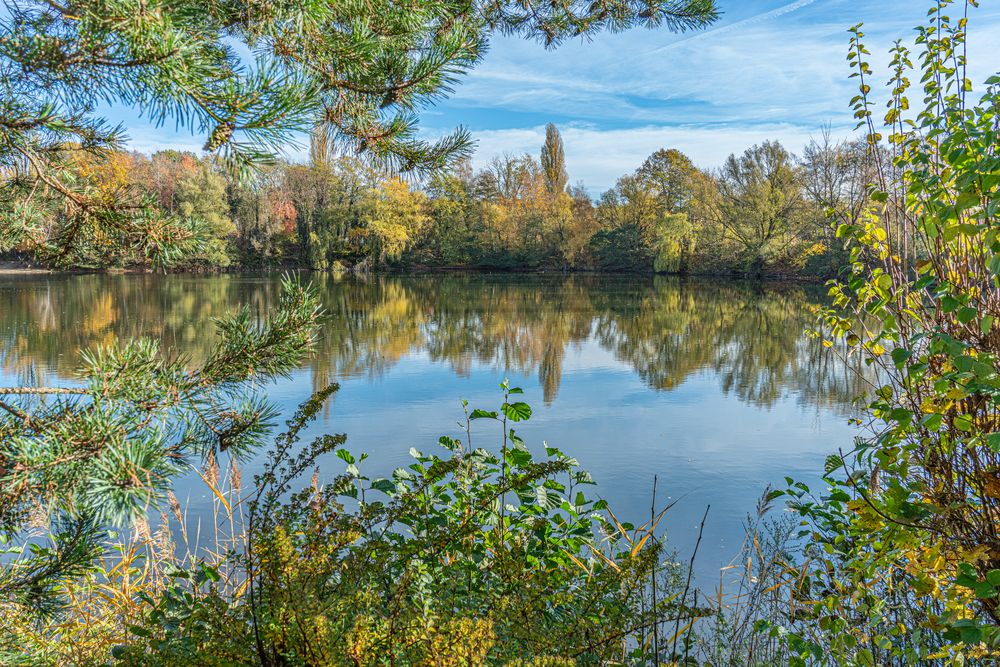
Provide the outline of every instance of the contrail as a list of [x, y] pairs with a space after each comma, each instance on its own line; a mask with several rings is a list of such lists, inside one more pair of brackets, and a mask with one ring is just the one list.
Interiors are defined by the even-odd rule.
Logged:
[[695, 34], [663, 46], [648, 51], [646, 55], [658, 53], [669, 50], [691, 41], [700, 40], [712, 36], [727, 33], [740, 28], [776, 18], [813, 4], [819, 0], [797, 0], [790, 4], [717, 28]]

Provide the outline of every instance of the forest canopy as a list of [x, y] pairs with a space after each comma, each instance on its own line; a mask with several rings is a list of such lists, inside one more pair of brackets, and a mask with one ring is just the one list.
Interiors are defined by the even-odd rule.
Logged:
[[597, 3], [576, 2], [424, 0], [403, 4], [388, 0], [361, 3], [315, 2], [304, 0], [220, 2], [201, 0], [106, 0], [64, 3], [12, 0], [0, 22], [0, 250], [28, 246], [46, 263], [65, 266], [88, 265], [109, 252], [125, 263], [170, 265], [212, 243], [213, 225], [198, 218], [166, 214], [140, 191], [119, 182], [78, 177], [79, 162], [108, 162], [123, 145], [127, 128], [110, 126], [97, 111], [103, 103], [120, 103], [156, 123], [173, 120], [203, 138], [212, 162], [246, 188], [261, 190], [262, 169], [297, 135], [311, 130], [319, 145], [345, 147], [380, 168], [399, 173], [429, 174], [468, 154], [471, 140], [464, 128], [433, 142], [421, 140], [417, 132], [418, 110], [447, 93], [482, 58], [493, 34], [512, 34], [554, 46], [566, 39], [642, 26], [683, 30], [707, 25], [718, 17], [713, 0], [603, 0]]
[[[836, 141], [828, 133], [806, 146], [798, 158], [778, 142], [766, 142], [729, 157], [719, 170], [702, 170], [677, 149], [658, 149], [596, 199], [583, 183], [572, 184], [566, 165], [564, 143], [557, 127], [550, 123], [538, 156], [504, 153], [476, 169], [468, 158], [419, 179], [377, 166], [357, 155], [336, 151], [314, 131], [308, 162], [277, 161], [238, 178], [216, 156], [169, 150], [147, 154], [123, 151], [74, 155], [74, 181], [109, 198], [123, 192], [140, 194], [150, 214], [201, 230], [199, 241], [173, 262], [175, 268], [214, 270], [227, 268], [298, 267], [325, 270], [340, 268], [485, 268], [509, 270], [582, 270], [714, 274], [831, 276], [846, 256], [827, 221], [831, 209], [857, 217], [866, 203], [866, 148], [862, 142]], [[104, 245], [78, 249], [72, 259], [78, 267], [142, 266], [143, 258], [125, 247]], [[44, 262], [47, 256], [30, 243], [20, 243], [11, 250]]]

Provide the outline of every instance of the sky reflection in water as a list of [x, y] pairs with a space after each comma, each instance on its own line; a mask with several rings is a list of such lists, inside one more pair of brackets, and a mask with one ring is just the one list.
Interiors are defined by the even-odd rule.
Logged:
[[[742, 538], [741, 524], [769, 483], [782, 486], [785, 474], [811, 483], [819, 477], [825, 455], [850, 446], [856, 432], [845, 423], [863, 383], [839, 359], [804, 334], [823, 298], [823, 288], [645, 277], [465, 275], [381, 276], [365, 280], [312, 276], [329, 315], [319, 353], [290, 379], [279, 382], [269, 394], [287, 415], [316, 388], [337, 380], [342, 387], [306, 437], [330, 431], [348, 433], [350, 449], [372, 455], [362, 470], [375, 477], [407, 463], [409, 447], [432, 451], [439, 435], [460, 435], [461, 399], [490, 410], [501, 401], [497, 384], [506, 376], [522, 388], [536, 415], [517, 430], [537, 452], [545, 440], [578, 459], [600, 483], [595, 492], [609, 500], [617, 515], [643, 521], [649, 514], [653, 475], [659, 475], [659, 500], [682, 498], [666, 519], [671, 547], [687, 558], [705, 505], [712, 505], [697, 569], [704, 585], [735, 553]], [[5, 383], [72, 383], [78, 351], [122, 337], [153, 336], [196, 361], [204, 357], [213, 337], [211, 319], [245, 302], [261, 316], [276, 302], [277, 276], [82, 276], [4, 276], [0, 283], [0, 378]], [[206, 515], [211, 500], [195, 475], [180, 482], [178, 496], [193, 515]], [[477, 446], [493, 444], [500, 434], [496, 425], [476, 425]], [[339, 459], [324, 463], [328, 476], [343, 470]], [[244, 480], [259, 468], [259, 457], [246, 465]]]

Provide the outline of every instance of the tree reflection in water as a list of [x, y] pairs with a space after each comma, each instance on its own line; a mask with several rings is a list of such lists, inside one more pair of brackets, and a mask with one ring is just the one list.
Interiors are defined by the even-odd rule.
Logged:
[[[485, 364], [503, 372], [536, 373], [547, 403], [557, 398], [568, 348], [592, 340], [633, 369], [651, 389], [669, 391], [697, 374], [714, 374], [722, 391], [757, 406], [768, 407], [789, 392], [808, 404], [845, 411], [864, 389], [863, 381], [843, 364], [838, 355], [805, 334], [825, 293], [819, 286], [762, 284], [729, 281], [629, 276], [534, 276], [459, 274], [341, 278], [311, 275], [322, 296], [329, 318], [319, 353], [309, 363], [314, 386], [360, 374], [376, 378], [408, 354], [422, 352], [464, 377], [475, 364]], [[11, 382], [71, 381], [80, 351], [118, 338], [152, 336], [195, 361], [203, 359], [213, 335], [212, 319], [244, 302], [262, 316], [278, 298], [278, 276], [83, 275], [75, 276], [6, 276], [0, 287], [0, 368]]]

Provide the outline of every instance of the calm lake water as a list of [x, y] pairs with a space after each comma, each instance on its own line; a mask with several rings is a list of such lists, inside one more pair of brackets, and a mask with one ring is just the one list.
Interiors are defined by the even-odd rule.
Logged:
[[[313, 275], [329, 316], [319, 353], [290, 378], [274, 386], [270, 397], [288, 414], [315, 389], [335, 380], [342, 386], [310, 433], [348, 433], [351, 451], [370, 453], [364, 471], [381, 476], [408, 462], [409, 447], [432, 451], [440, 434], [458, 436], [462, 398], [472, 406], [495, 410], [501, 399], [497, 385], [505, 376], [521, 388], [536, 414], [518, 431], [537, 452], [545, 441], [578, 458], [600, 483], [595, 492], [609, 501], [619, 517], [648, 518], [653, 475], [659, 476], [658, 500], [681, 499], [666, 517], [670, 545], [687, 558], [705, 507], [711, 505], [698, 562], [699, 579], [710, 578], [736, 554], [743, 536], [742, 523], [769, 483], [782, 486], [786, 475], [809, 482], [818, 479], [825, 456], [851, 444], [855, 431], [846, 422], [862, 383], [831, 352], [804, 335], [825, 292], [819, 287], [641, 277], [467, 275], [377, 276], [366, 280]], [[277, 276], [6, 276], [0, 276], [0, 379], [4, 383], [72, 383], [79, 351], [123, 337], [152, 336], [196, 361], [204, 357], [214, 337], [211, 319], [246, 303], [261, 316], [274, 306], [280, 282]], [[208, 513], [210, 497], [194, 475], [180, 482], [178, 495], [193, 514]], [[329, 476], [342, 471], [341, 461], [325, 464]], [[480, 445], [492, 434], [485, 425], [478, 428]], [[259, 467], [251, 461], [245, 479]]]

